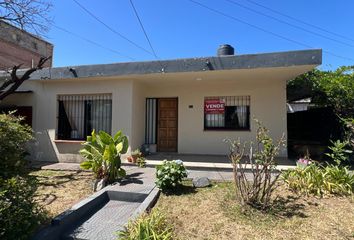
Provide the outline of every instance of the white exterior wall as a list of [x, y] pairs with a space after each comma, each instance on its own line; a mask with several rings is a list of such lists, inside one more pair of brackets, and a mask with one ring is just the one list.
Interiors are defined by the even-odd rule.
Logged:
[[[41, 161], [81, 161], [81, 157], [77, 154], [81, 146], [80, 142], [69, 142], [55, 141], [56, 136], [58, 107], [57, 94], [87, 94], [112, 93], [112, 134], [121, 129], [129, 138], [131, 149], [139, 148], [144, 142], [145, 138], [145, 98], [178, 97], [178, 153], [207, 154], [228, 154], [228, 146], [222, 141], [226, 138], [239, 138], [243, 141], [254, 141], [256, 126], [251, 120], [251, 131], [204, 131], [204, 97], [213, 96], [250, 96], [251, 100], [250, 108], [251, 118], [255, 117], [263, 122], [275, 139], [279, 139], [283, 133], [287, 134], [286, 107], [286, 81], [313, 68], [312, 66], [300, 67], [284, 68], [205, 72], [201, 73], [165, 74], [160, 75], [148, 74], [139, 76], [99, 78], [88, 78], [64, 80], [41, 80], [27, 81], [20, 89], [25, 90], [33, 90], [30, 94], [16, 94], [6, 99], [1, 105], [15, 104], [19, 106], [33, 106], [33, 125], [37, 141], [32, 150], [34, 159]], [[287, 156], [286, 149], [283, 149], [282, 156]], [[200, 82], [195, 79], [199, 76], [203, 77]], [[193, 108], [188, 107], [193, 104]]]
[[56, 137], [58, 108], [57, 96], [61, 94], [87, 94], [108, 93], [112, 94], [112, 135], [121, 128], [131, 141], [132, 131], [132, 124], [133, 100], [132, 98], [133, 84], [132, 80], [107, 80], [103, 79], [97, 80], [89, 80], [79, 79], [81, 80], [59, 81], [27, 81], [20, 89], [32, 90], [34, 93], [26, 94], [21, 94], [25, 97], [19, 97], [20, 94], [12, 95], [1, 104], [4, 105], [33, 106], [33, 128], [35, 133], [36, 143], [31, 146], [33, 154], [33, 159], [41, 161], [57, 161], [78, 162], [82, 160], [77, 151], [81, 148], [81, 142], [77, 141], [55, 141]]
[[[228, 154], [228, 145], [222, 142], [226, 138], [234, 139], [239, 138], [243, 141], [254, 141], [256, 128], [254, 121], [251, 120], [251, 131], [204, 130], [204, 97], [213, 96], [250, 96], [251, 100], [250, 109], [250, 117], [259, 119], [269, 129], [271, 134], [275, 139], [279, 139], [282, 135], [287, 133], [286, 106], [286, 81], [281, 80], [263, 79], [251, 82], [242, 82], [234, 81], [220, 84], [217, 82], [203, 83], [205, 82], [195, 82], [187, 85], [177, 84], [167, 84], [145, 85], [144, 88], [145, 97], [157, 98], [170, 97], [178, 97], [178, 153], [208, 154]], [[282, 156], [288, 156], [285, 148], [282, 153]], [[193, 108], [188, 107], [193, 104]], [[139, 137], [143, 138], [143, 134]]]
[[145, 100], [145, 90], [142, 85], [136, 82], [136, 81], [134, 82], [133, 83], [133, 93], [132, 98], [133, 96], [132, 103], [133, 101], [132, 116], [131, 120], [132, 124], [132, 137], [130, 143], [132, 150], [142, 147], [140, 146], [145, 143]]

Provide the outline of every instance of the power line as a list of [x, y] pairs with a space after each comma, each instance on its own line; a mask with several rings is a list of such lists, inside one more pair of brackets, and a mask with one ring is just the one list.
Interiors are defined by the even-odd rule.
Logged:
[[157, 60], [160, 58], [158, 58], [156, 53], [147, 34], [138, 13], [134, 5], [132, 0], [130, 0], [131, 5], [138, 20], [144, 34], [154, 55], [154, 56]]
[[307, 29], [288, 22], [283, 20], [264, 13], [251, 8], [244, 5], [240, 3], [230, 0], [224, 0], [230, 3], [238, 6], [247, 10], [266, 17], [286, 25], [299, 29], [303, 31], [326, 39], [344, 45], [354, 48], [354, 45], [349, 44], [347, 43], [327, 36], [313, 31]]
[[73, 0], [74, 4], [75, 3], [88, 14], [98, 22], [108, 29], [109, 30], [120, 37], [121, 38], [127, 41], [136, 47], [142, 50], [151, 55], [154, 55], [150, 51], [143, 47], [139, 45], [125, 36], [121, 33], [114, 29], [104, 22], [90, 11], [86, 8], [80, 3], [76, 0]]
[[304, 21], [298, 18], [293, 17], [271, 8], [263, 5], [254, 1], [250, 0], [245, 0], [251, 3], [267, 10], [292, 20], [303, 24], [319, 30], [333, 35], [350, 41], [354, 42], [354, 39], [348, 37], [328, 30], [321, 27]]
[[[207, 6], [201, 3], [194, 0], [187, 0], [195, 4], [208, 10], [223, 16], [230, 19], [241, 23], [249, 26], [258, 30], [277, 37], [284, 40], [288, 41], [307, 48], [312, 48], [313, 50], [313, 47], [304, 43], [298, 41], [281, 35], [271, 31], [265, 29], [253, 24], [247, 22], [243, 20], [227, 14], [213, 8]], [[349, 57], [341, 56], [326, 50], [322, 51], [326, 53], [336, 57], [351, 61], [354, 61], [354, 59]]]
[[114, 53], [121, 56], [122, 57], [124, 57], [134, 61], [135, 59], [134, 58], [127, 55], [122, 54], [122, 53], [110, 48], [104, 46], [98, 43], [86, 38], [79, 35], [63, 28], [59, 26], [52, 24], [50, 24], [54, 27], [62, 31], [67, 33], [68, 34], [72, 35], [82, 40], [90, 43], [101, 48]]

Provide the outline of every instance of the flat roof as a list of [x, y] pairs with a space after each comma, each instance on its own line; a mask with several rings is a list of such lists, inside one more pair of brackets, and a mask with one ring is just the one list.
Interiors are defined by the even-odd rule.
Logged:
[[[31, 80], [46, 79], [69, 79], [78, 78], [97, 77], [120, 76], [166, 73], [199, 72], [245, 69], [265, 68], [286, 67], [308, 65], [318, 66], [322, 63], [322, 49], [312, 49], [310, 50], [303, 50], [280, 52], [253, 54], [236, 55], [203, 57], [168, 60], [136, 62], [127, 62], [107, 64], [87, 65], [47, 68], [34, 72], [31, 76]], [[0, 73], [0, 77], [6, 75]]]

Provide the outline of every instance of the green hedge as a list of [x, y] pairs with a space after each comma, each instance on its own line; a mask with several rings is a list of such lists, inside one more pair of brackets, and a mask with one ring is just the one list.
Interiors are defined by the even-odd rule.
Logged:
[[33, 198], [36, 188], [36, 184], [31, 180], [20, 177], [14, 177], [5, 180], [0, 178], [0, 239], [28, 239], [41, 222], [45, 219], [44, 213], [39, 206], [35, 203]]
[[31, 178], [27, 176], [26, 162], [25, 158], [26, 152], [25, 144], [32, 139], [32, 130], [29, 126], [21, 124], [23, 119], [10, 114], [0, 114], [0, 239], [29, 239], [33, 232], [44, 219], [45, 215], [41, 208], [34, 202], [34, 196], [36, 189], [36, 182]]
[[0, 177], [5, 178], [10, 178], [19, 174], [23, 173], [24, 169], [26, 163], [24, 159], [26, 152], [25, 145], [28, 141], [32, 139], [32, 130], [29, 126], [21, 124], [22, 119], [21, 117], [17, 117], [11, 114], [0, 114]]

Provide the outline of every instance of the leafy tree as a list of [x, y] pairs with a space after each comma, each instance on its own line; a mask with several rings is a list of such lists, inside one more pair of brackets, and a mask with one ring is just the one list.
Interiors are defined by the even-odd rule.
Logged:
[[306, 97], [312, 97], [312, 102], [320, 106], [330, 106], [340, 118], [352, 118], [354, 115], [354, 66], [343, 66], [334, 71], [321, 71], [316, 69], [308, 73], [306, 73], [288, 82], [287, 89], [287, 96], [289, 101], [299, 99]]
[[307, 97], [311, 97], [314, 104], [324, 107], [330, 107], [334, 112], [343, 126], [345, 138], [354, 148], [354, 70], [354, 66], [343, 66], [333, 71], [321, 71], [317, 69], [302, 75], [288, 82], [287, 87], [287, 95], [288, 101], [290, 101]]

